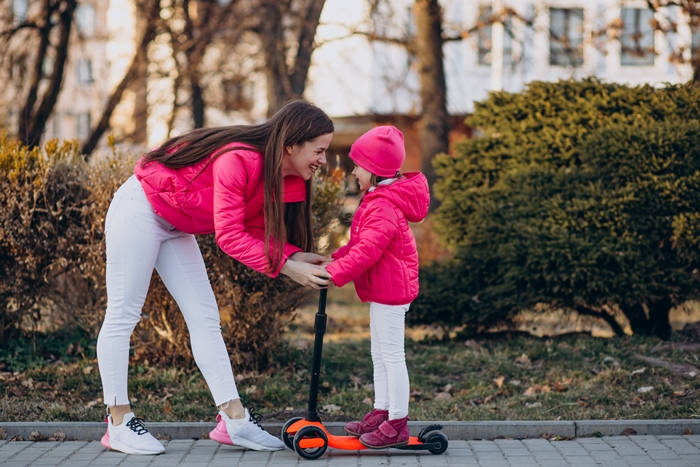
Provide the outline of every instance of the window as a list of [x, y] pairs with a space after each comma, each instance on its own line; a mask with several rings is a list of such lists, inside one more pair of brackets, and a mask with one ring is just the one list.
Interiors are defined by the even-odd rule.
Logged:
[[89, 85], [93, 83], [92, 67], [92, 62], [89, 60], [80, 59], [82, 60], [78, 60], [76, 73], [77, 79], [77, 83], [82, 86]]
[[81, 3], [77, 5], [75, 13], [76, 24], [79, 32], [83, 37], [91, 37], [95, 32], [95, 9], [93, 5], [88, 3]]
[[11, 5], [12, 17], [15, 24], [22, 23], [26, 19], [28, 8], [28, 0], [11, 0]]
[[[479, 27], [477, 31], [478, 37], [478, 61], [479, 65], [491, 65], [492, 34], [492, 25], [494, 21], [491, 6], [481, 6], [479, 9]], [[504, 27], [503, 52], [503, 65], [512, 65], [512, 58], [511, 54], [512, 46], [512, 22], [510, 18], [506, 18], [503, 23]]]
[[89, 112], [85, 112], [76, 114], [76, 134], [78, 139], [83, 140], [87, 139], [89, 135], [91, 127], [91, 118]]
[[622, 29], [620, 43], [621, 41], [621, 65], [626, 66], [643, 66], [653, 65], [655, 57], [654, 36], [654, 31], [651, 23], [654, 15], [653, 10], [646, 8], [622, 8], [621, 13]]
[[414, 38], [417, 33], [417, 28], [416, 19], [412, 7], [407, 7], [407, 21], [406, 26], [407, 34], [408, 38]]
[[579, 66], [583, 65], [583, 37], [584, 31], [583, 26], [584, 14], [583, 9], [573, 8], [575, 9], [550, 8], [550, 65], [559, 66]]

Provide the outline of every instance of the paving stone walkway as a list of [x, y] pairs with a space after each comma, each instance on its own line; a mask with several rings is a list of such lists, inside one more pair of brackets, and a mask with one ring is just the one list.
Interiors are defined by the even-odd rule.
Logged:
[[330, 449], [318, 460], [303, 460], [295, 452], [288, 450], [272, 453], [249, 451], [230, 446], [223, 446], [211, 440], [182, 440], [162, 441], [166, 446], [166, 453], [158, 456], [132, 456], [105, 450], [98, 441], [33, 442], [29, 441], [0, 441], [0, 467], [53, 466], [83, 467], [88, 466], [121, 466], [136, 467], [147, 466], [178, 467], [288, 467], [307, 466], [330, 467], [373, 467], [396, 466], [445, 467], [449, 466], [516, 467], [604, 466], [609, 467], [700, 467], [700, 435], [670, 436], [641, 436], [614, 436], [598, 438], [581, 438], [563, 441], [552, 441], [544, 439], [453, 440], [444, 454], [436, 455], [425, 452], [390, 450], [351, 452]]

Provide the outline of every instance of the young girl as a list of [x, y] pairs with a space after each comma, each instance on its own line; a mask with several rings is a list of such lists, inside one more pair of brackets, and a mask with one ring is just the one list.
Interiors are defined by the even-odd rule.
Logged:
[[403, 134], [394, 126], [379, 126], [365, 133], [352, 145], [349, 156], [356, 164], [353, 172], [364, 195], [352, 221], [350, 242], [332, 255], [335, 260], [326, 268], [336, 286], [340, 287], [354, 280], [357, 294], [363, 302], [370, 302], [371, 355], [373, 360], [375, 397], [374, 409], [360, 421], [347, 423], [345, 430], [352, 435], [359, 436], [362, 444], [370, 448], [400, 447], [407, 444], [409, 439], [408, 419], [409, 381], [404, 352], [404, 328], [405, 314], [418, 293], [418, 256], [414, 237], [408, 223], [421, 221], [428, 214], [429, 192], [426, 176], [418, 172], [400, 175], [399, 170], [405, 158]]

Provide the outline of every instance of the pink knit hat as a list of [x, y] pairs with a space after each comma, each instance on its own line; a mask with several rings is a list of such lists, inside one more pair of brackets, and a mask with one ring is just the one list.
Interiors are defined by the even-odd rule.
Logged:
[[401, 167], [405, 159], [405, 151], [403, 134], [395, 126], [378, 126], [368, 131], [358, 138], [352, 145], [350, 151], [349, 156], [357, 165], [378, 176], [387, 178], [394, 177]]

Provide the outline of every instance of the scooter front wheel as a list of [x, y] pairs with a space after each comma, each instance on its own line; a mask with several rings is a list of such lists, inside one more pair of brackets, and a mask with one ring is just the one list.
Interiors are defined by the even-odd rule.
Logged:
[[305, 459], [311, 460], [316, 459], [323, 455], [327, 449], [328, 445], [328, 438], [325, 432], [317, 426], [306, 426], [299, 430], [294, 437], [293, 445], [294, 449], [299, 456]]
[[294, 450], [293, 440], [295, 435], [290, 435], [287, 431], [290, 426], [298, 421], [304, 419], [301, 417], [293, 417], [286, 422], [282, 429], [282, 434], [281, 438], [284, 443], [289, 449]]

